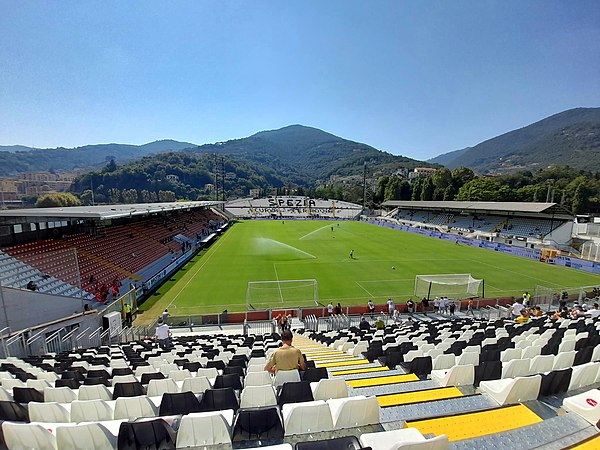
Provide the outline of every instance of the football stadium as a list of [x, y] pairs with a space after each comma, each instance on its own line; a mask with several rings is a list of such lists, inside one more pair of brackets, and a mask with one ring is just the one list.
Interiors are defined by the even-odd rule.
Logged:
[[[599, 448], [598, 422], [600, 418], [600, 310], [596, 304], [600, 283], [600, 266], [563, 250], [577, 224], [571, 214], [557, 203], [388, 201], [380, 212], [369, 214], [358, 204], [298, 196], [276, 196], [226, 201], [204, 201], [0, 210], [1, 387], [2, 448], [203, 448], [346, 449]], [[292, 342], [299, 355], [290, 368], [282, 355]]]

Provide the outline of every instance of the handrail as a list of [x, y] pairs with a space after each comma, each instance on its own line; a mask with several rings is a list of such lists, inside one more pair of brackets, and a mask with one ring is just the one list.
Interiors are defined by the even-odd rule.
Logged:
[[99, 327], [89, 335], [89, 338], [92, 339], [93, 337], [101, 332], [103, 328], [101, 327]]
[[63, 341], [70, 338], [72, 334], [78, 330], [79, 330], [80, 327], [78, 326], [72, 330], [62, 337], [62, 339]]
[[8, 330], [8, 331], [10, 335], [10, 327], [6, 327], [0, 330], [0, 336], [3, 336], [1, 335], [5, 332], [4, 331]]
[[23, 338], [24, 333], [29, 330], [23, 330], [19, 333], [14, 335], [7, 339], [6, 344], [9, 345], [10, 345], [18, 340]]
[[29, 338], [26, 342], [27, 345], [29, 345], [40, 337], [47, 329], [48, 328], [45, 328], [43, 329], [34, 335]]
[[57, 330], [56, 331], [46, 338], [46, 342], [47, 342], [55, 338], [56, 336], [60, 334], [60, 332], [65, 328], [61, 328]]

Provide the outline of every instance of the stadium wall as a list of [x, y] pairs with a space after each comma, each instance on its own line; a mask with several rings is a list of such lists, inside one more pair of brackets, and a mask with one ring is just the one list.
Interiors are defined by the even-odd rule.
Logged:
[[[408, 232], [425, 236], [444, 240], [470, 246], [482, 248], [534, 260], [540, 260], [542, 250], [514, 246], [508, 244], [468, 238], [464, 236], [422, 229], [401, 225], [383, 220], [369, 219], [364, 220], [371, 224]], [[558, 256], [553, 259], [549, 259], [546, 263], [573, 268], [600, 275], [600, 263], [566, 256]]]
[[48, 322], [61, 319], [83, 311], [83, 300], [75, 298], [59, 296], [6, 287], [0, 287], [0, 301], [2, 302], [0, 314], [0, 329], [7, 327], [14, 331], [37, 326], [42, 322]]

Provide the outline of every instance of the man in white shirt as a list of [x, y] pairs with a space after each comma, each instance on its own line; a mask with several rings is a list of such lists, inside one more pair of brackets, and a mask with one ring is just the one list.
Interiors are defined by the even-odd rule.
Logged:
[[594, 303], [593, 306], [593, 308], [587, 311], [585, 315], [590, 317], [593, 319], [599, 317], [600, 317], [600, 310], [599, 305], [598, 303]]
[[515, 319], [521, 316], [521, 310], [525, 309], [524, 308], [523, 304], [518, 301], [517, 301], [512, 305], [511, 312], [513, 316], [513, 319]]
[[158, 325], [156, 329], [155, 335], [158, 341], [160, 347], [164, 349], [170, 345], [170, 339], [171, 333], [168, 325], [161, 320], [159, 320]]
[[330, 301], [327, 307], [328, 316], [332, 316], [333, 314], [333, 305]]

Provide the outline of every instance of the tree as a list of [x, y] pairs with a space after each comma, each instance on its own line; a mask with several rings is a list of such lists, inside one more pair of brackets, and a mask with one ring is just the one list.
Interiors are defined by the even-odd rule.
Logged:
[[582, 214], [587, 212], [588, 203], [587, 201], [589, 194], [585, 185], [585, 183], [580, 183], [577, 187], [574, 194], [572, 202], [572, 212], [575, 214]]
[[176, 196], [174, 192], [170, 191], [166, 191], [160, 190], [158, 196], [159, 201], [162, 202], [173, 202], [176, 200]]
[[431, 177], [436, 189], [438, 189], [443, 192], [451, 183], [452, 185], [453, 179], [452, 172], [448, 169], [444, 167], [436, 170]]
[[131, 204], [139, 202], [138, 201], [138, 193], [136, 189], [123, 189], [122, 194], [123, 202], [127, 204]]
[[383, 176], [378, 179], [377, 187], [376, 188], [373, 199], [375, 203], [379, 204], [383, 202], [385, 197], [385, 192], [388, 182], [389, 184], [390, 177], [388, 176]]
[[451, 185], [447, 186], [445, 190], [444, 189], [443, 201], [453, 201], [456, 195], [457, 191], [453, 184], [449, 184]]
[[480, 178], [475, 178], [464, 185], [460, 188], [456, 199], [460, 201], [500, 201], [500, 193], [501, 184], [495, 179], [482, 177]]
[[433, 183], [432, 177], [427, 177], [424, 182], [422, 187], [421, 194], [421, 198], [419, 198], [423, 201], [429, 201], [433, 200], [433, 199], [435, 188], [434, 181]]
[[409, 182], [405, 180], [403, 180], [400, 184], [400, 200], [410, 200], [411, 196], [411, 186]]
[[465, 167], [460, 167], [452, 171], [452, 175], [454, 187], [458, 190], [464, 185], [469, 182], [475, 179], [476, 177], [475, 173], [469, 168]]
[[117, 170], [117, 166], [115, 160], [113, 159], [111, 159], [109, 163], [108, 163], [106, 167], [106, 171], [110, 173], [114, 172]]
[[414, 180], [413, 179], [412, 188], [411, 200], [413, 201], [417, 201], [421, 200], [421, 194], [423, 183], [423, 179], [419, 177]]
[[392, 200], [396, 200], [400, 199], [400, 181], [398, 177], [394, 176], [395, 177], [391, 177], [385, 189], [384, 201]]
[[81, 201], [71, 193], [51, 193], [40, 197], [36, 203], [36, 207], [44, 208], [49, 207], [60, 207], [79, 206], [81, 205]]
[[108, 192], [110, 203], [115, 204], [120, 203], [121, 197], [121, 193], [119, 189], [117, 188], [110, 188]]

